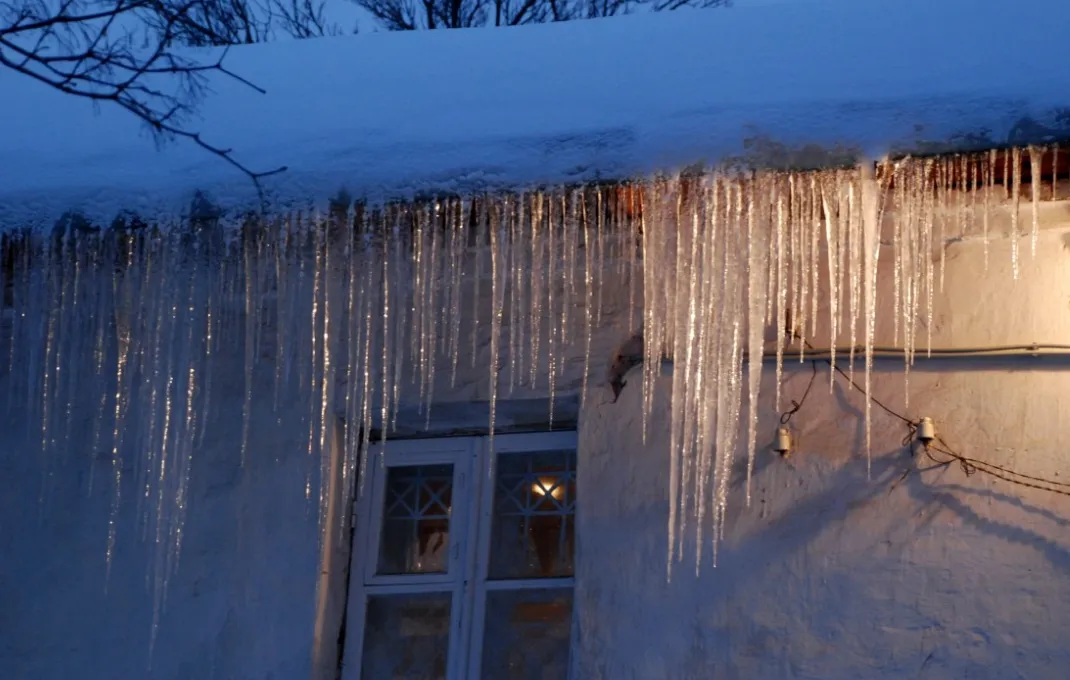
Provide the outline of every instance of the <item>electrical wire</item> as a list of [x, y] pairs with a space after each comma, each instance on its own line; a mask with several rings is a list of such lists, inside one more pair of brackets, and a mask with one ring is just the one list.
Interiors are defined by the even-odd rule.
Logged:
[[[1012, 469], [962, 455], [954, 451], [941, 436], [937, 436], [935, 440], [938, 445], [928, 442], [923, 443], [923, 449], [927, 457], [938, 465], [947, 466], [957, 461], [966, 476], [971, 476], [978, 471], [1013, 484], [1066, 496], [1070, 496], [1070, 484], [1017, 472]], [[869, 394], [838, 366], [834, 365], [830, 358], [817, 358], [814, 354], [818, 354], [807, 341], [803, 340], [804, 345], [810, 353], [812, 369], [811, 377], [799, 401], [792, 400], [792, 407], [781, 414], [780, 419], [781, 425], [786, 425], [803, 406], [810, 392], [817, 374], [817, 361], [824, 361], [856, 390], [888, 414], [902, 422], [907, 427], [907, 432], [902, 441], [902, 446], [910, 446], [915, 439], [919, 422], [912, 420], [892, 409], [875, 397]], [[948, 460], [939, 460], [933, 455], [933, 451], [948, 457]]]
[[[936, 347], [916, 351], [910, 355], [916, 359], [933, 358], [1000, 357], [1055, 358], [1063, 357], [1070, 358], [1070, 345], [1047, 343], [1031, 343], [1006, 345], [940, 348]], [[785, 350], [782, 356], [786, 358], [795, 358], [799, 357], [825, 359], [832, 356], [832, 348], [815, 348], [806, 343], [806, 352]], [[890, 346], [874, 346], [870, 352], [874, 358], [903, 357], [906, 353], [906, 349]], [[836, 355], [848, 355], [853, 349], [855, 356], [864, 356], [865, 347], [836, 347]], [[772, 353], [765, 353], [762, 360], [772, 360], [776, 355]]]
[[809, 381], [805, 390], [799, 401], [791, 400], [792, 408], [782, 413], [780, 417], [780, 425], [787, 425], [795, 414], [800, 410], [808, 395], [815, 381], [817, 374], [817, 360], [811, 361], [813, 371]]

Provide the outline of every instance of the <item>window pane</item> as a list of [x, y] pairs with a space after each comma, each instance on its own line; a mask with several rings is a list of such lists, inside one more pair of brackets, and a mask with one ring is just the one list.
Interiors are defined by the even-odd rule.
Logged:
[[451, 593], [430, 593], [380, 596], [370, 597], [368, 601], [361, 669], [362, 680], [440, 680], [446, 677], [451, 607]]
[[453, 476], [453, 467], [449, 464], [389, 467], [386, 483], [383, 518], [377, 573], [383, 575], [423, 573], [445, 573], [448, 569], [449, 537]]
[[500, 454], [497, 459], [494, 512], [488, 573], [489, 579], [530, 578], [571, 576], [573, 572], [576, 451], [554, 451], [522, 454]]
[[573, 593], [571, 589], [508, 590], [488, 592], [482, 657], [481, 676], [484, 680], [561, 680], [568, 677]]

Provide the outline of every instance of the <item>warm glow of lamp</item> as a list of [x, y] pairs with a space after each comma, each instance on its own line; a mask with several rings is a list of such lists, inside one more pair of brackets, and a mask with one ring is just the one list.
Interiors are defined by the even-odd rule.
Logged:
[[540, 477], [532, 485], [532, 494], [541, 498], [548, 495], [559, 501], [563, 498], [564, 490], [563, 485], [558, 483], [559, 481], [557, 477], [547, 476], [545, 477]]

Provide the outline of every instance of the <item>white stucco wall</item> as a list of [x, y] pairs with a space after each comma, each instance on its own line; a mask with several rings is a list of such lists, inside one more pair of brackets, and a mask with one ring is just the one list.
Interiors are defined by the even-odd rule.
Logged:
[[[41, 457], [39, 428], [27, 438], [28, 419], [0, 397], [0, 677], [13, 680], [145, 678], [162, 680], [307, 678], [313, 627], [317, 565], [317, 507], [305, 499], [306, 474], [318, 470], [318, 460], [307, 459], [307, 434], [272, 413], [271, 399], [256, 401], [247, 467], [241, 468], [242, 383], [239, 358], [236, 374], [214, 380], [212, 420], [203, 445], [194, 452], [185, 538], [178, 569], [170, 579], [152, 656], [149, 652], [153, 615], [154, 527], [142, 534], [135, 483], [140, 453], [131, 447], [124, 453], [122, 505], [117, 520], [117, 545], [108, 579], [105, 559], [112, 489], [111, 451], [92, 451], [90, 425], [76, 419], [70, 447], [52, 459]], [[271, 374], [258, 375], [257, 393], [271, 395]], [[7, 395], [10, 383], [5, 360], [0, 395]], [[294, 413], [297, 405], [284, 405], [283, 413]]]
[[[589, 399], [580, 420], [577, 605], [580, 625], [579, 677], [587, 680], [765, 678], [1064, 678], [1070, 665], [1070, 579], [1070, 498], [997, 481], [981, 472], [967, 477], [958, 465], [927, 470], [933, 463], [899, 445], [907, 429], [874, 407], [872, 478], [867, 480], [860, 393], [848, 391], [840, 378], [830, 394], [827, 366], [792, 422], [797, 449], [786, 461], [767, 449], [777, 425], [772, 365], [765, 365], [758, 454], [751, 507], [743, 507], [742, 464], [736, 466], [727, 530], [716, 570], [706, 563], [698, 577], [686, 560], [666, 582], [668, 486], [669, 377], [662, 377], [645, 446], [642, 442], [641, 391], [627, 387], [618, 403]], [[1027, 360], [918, 362], [911, 374], [909, 407], [903, 406], [904, 386], [901, 361], [880, 362], [874, 380], [876, 396], [908, 417], [932, 416], [942, 437], [959, 453], [1036, 476], [1070, 482], [1070, 457], [1067, 453], [1070, 366], [1065, 361]], [[1031, 342], [1066, 342], [1070, 335], [1070, 257], [1065, 218], [1041, 236], [1035, 265], [1023, 238], [1021, 279], [1012, 282], [1008, 240], [991, 244], [989, 274], [984, 275], [981, 241], [969, 240], [949, 246], [944, 298], [936, 297], [933, 345], [957, 346]], [[812, 372], [809, 363], [785, 371], [784, 400], [800, 398]], [[892, 276], [883, 275], [881, 293], [890, 304]]]
[[[719, 565], [695, 576], [685, 565], [666, 583], [668, 377], [662, 377], [646, 444], [641, 444], [639, 376], [635, 372], [617, 404], [606, 390], [594, 387], [580, 416], [580, 502], [576, 615], [580, 628], [576, 663], [581, 679], [952, 677], [1064, 678], [1070, 655], [1064, 642], [1070, 631], [1070, 542], [1064, 536], [1070, 513], [1068, 499], [948, 468], [926, 471], [899, 446], [905, 429], [875, 409], [873, 476], [868, 480], [862, 448], [861, 399], [839, 382], [831, 395], [824, 371], [793, 423], [797, 449], [788, 461], [760, 451], [752, 506], [745, 510], [736, 484]], [[0, 677], [35, 680], [57, 678], [290, 678], [307, 676], [313, 626], [317, 550], [316, 507], [305, 500], [305, 478], [319, 466], [307, 457], [307, 430], [294, 425], [297, 404], [273, 412], [270, 360], [258, 367], [249, 466], [240, 469], [241, 355], [238, 350], [213, 384], [213, 419], [204, 447], [195, 451], [187, 534], [180, 567], [171, 580], [150, 669], [148, 651], [152, 615], [151, 550], [136, 531], [136, 503], [127, 497], [120, 518], [119, 542], [109, 581], [104, 572], [109, 502], [109, 456], [76, 445], [63, 460], [41, 460], [18, 403], [0, 413]], [[910, 407], [903, 407], [902, 365], [883, 362], [875, 381], [877, 396], [911, 417], [932, 416], [947, 442], [962, 453], [1038, 476], [1061, 479], [1069, 474], [1063, 396], [1070, 388], [1070, 367], [1053, 361], [918, 363], [912, 374]], [[939, 346], [1066, 341], [1070, 336], [1070, 210], [1048, 206], [1036, 264], [1031, 264], [1027, 239], [1022, 239], [1022, 277], [1011, 281], [1008, 241], [994, 239], [986, 276], [980, 240], [968, 239], [949, 246], [945, 296], [937, 296], [933, 341]], [[592, 345], [592, 381], [600, 381], [612, 349], [629, 331], [623, 284], [605, 295], [604, 322]], [[487, 399], [487, 344], [481, 341], [475, 368], [464, 368], [456, 388], [439, 392], [443, 402]], [[764, 371], [761, 434], [767, 443], [775, 427], [772, 365]], [[577, 390], [582, 378], [582, 346], [572, 346], [561, 386]], [[799, 398], [811, 373], [809, 363], [785, 372], [785, 398]], [[6, 362], [0, 362], [0, 394], [11, 393]], [[890, 301], [891, 270], [884, 270], [881, 295]], [[546, 382], [513, 397], [543, 396]], [[71, 441], [89, 442], [84, 423]]]

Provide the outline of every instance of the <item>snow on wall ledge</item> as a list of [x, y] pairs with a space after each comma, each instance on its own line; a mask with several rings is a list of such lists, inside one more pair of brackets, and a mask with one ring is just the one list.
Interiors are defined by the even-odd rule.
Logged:
[[[861, 155], [958, 150], [1050, 142], [1070, 134], [1070, 81], [1061, 44], [1020, 29], [1019, 17], [1056, 26], [1070, 21], [1070, 6], [1059, 0], [1031, 0], [1011, 6], [998, 0], [900, 0], [815, 0], [717, 10], [639, 16], [510, 29], [385, 34], [241, 47], [228, 54], [228, 68], [269, 91], [263, 95], [230, 80], [216, 80], [200, 112], [205, 140], [234, 150], [236, 157], [253, 170], [289, 169], [266, 183], [269, 195], [279, 203], [322, 201], [341, 190], [372, 200], [610, 179], [739, 159], [758, 165], [805, 167], [850, 163]], [[152, 218], [185, 214], [195, 191], [205, 191], [226, 210], [259, 206], [253, 185], [241, 172], [190, 144], [176, 143], [157, 150], [130, 115], [106, 108], [95, 116], [90, 105], [11, 73], [0, 73], [6, 103], [0, 112], [5, 141], [0, 151], [0, 229], [50, 223], [67, 210], [80, 211], [94, 222], [109, 223], [121, 209]]]

